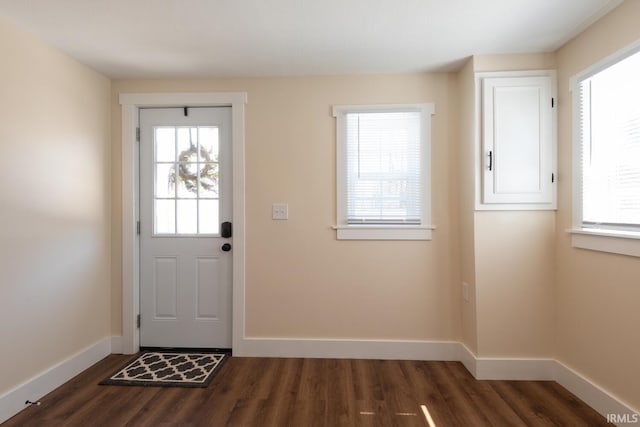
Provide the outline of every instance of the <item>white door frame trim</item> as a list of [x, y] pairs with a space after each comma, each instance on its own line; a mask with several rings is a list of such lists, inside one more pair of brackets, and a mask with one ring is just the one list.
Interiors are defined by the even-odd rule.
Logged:
[[138, 126], [139, 109], [145, 107], [167, 107], [230, 106], [232, 110], [233, 197], [233, 228], [234, 234], [233, 263], [232, 344], [233, 348], [239, 347], [244, 337], [245, 246], [245, 190], [244, 119], [247, 96], [246, 92], [214, 92], [210, 93], [120, 93], [119, 100], [122, 110], [122, 242], [122, 352], [126, 354], [136, 353], [139, 349], [139, 331], [136, 320], [139, 313], [139, 237], [135, 231], [139, 217], [138, 206], [138, 148], [136, 142], [136, 130]]

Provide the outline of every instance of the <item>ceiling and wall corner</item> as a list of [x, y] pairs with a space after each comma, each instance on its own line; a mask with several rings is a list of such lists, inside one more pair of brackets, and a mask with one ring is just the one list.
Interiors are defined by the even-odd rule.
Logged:
[[403, 0], [399, 1], [365, 0], [340, 1], [258, 0], [216, 1], [194, 0], [133, 1], [123, 0], [95, 1], [3, 0], [0, 4], [0, 13], [50, 44], [110, 78], [159, 78], [365, 74], [455, 71], [473, 54], [552, 52], [607, 12], [620, 4], [622, 0], [546, 0], [524, 1], [501, 0], [479, 1]]

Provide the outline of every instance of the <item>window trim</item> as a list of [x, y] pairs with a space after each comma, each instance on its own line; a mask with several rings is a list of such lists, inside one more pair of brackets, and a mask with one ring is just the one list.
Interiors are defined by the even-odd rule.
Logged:
[[576, 248], [640, 257], [640, 232], [633, 230], [625, 230], [618, 227], [608, 228], [595, 226], [584, 226], [582, 215], [582, 164], [581, 159], [582, 143], [580, 139], [579, 100], [579, 88], [580, 82], [610, 67], [628, 57], [640, 52], [640, 39], [631, 44], [598, 61], [570, 78], [570, 89], [572, 96], [572, 166], [573, 172], [572, 181], [573, 185], [572, 192], [572, 228], [565, 230], [572, 236], [572, 246]]
[[[474, 74], [475, 89], [474, 136], [474, 211], [530, 211], [557, 210], [557, 178], [552, 186], [552, 203], [485, 203], [483, 199], [483, 174], [484, 160], [483, 151], [484, 145], [482, 135], [483, 118], [482, 109], [483, 99], [482, 92], [483, 80], [487, 78], [512, 78], [535, 77], [547, 77], [551, 79], [551, 95], [557, 102], [557, 71], [548, 69], [540, 69], [536, 70], [478, 72]], [[558, 103], [552, 109], [551, 128], [552, 134], [551, 149], [552, 153], [551, 166], [551, 172], [558, 176], [557, 151]]]
[[[337, 240], [432, 240], [432, 230], [436, 229], [431, 223], [431, 116], [435, 114], [435, 105], [431, 103], [421, 103], [419, 104], [383, 104], [361, 105], [334, 105], [332, 113], [336, 120], [336, 201], [337, 225], [332, 227], [336, 232]], [[399, 224], [348, 224], [346, 208], [347, 202], [346, 177], [346, 142], [342, 130], [346, 126], [345, 119], [347, 113], [386, 112], [402, 112], [405, 111], [420, 112], [422, 121], [421, 136], [421, 167], [428, 172], [422, 174], [423, 197], [421, 203], [421, 212], [420, 225], [412, 224], [403, 225]]]

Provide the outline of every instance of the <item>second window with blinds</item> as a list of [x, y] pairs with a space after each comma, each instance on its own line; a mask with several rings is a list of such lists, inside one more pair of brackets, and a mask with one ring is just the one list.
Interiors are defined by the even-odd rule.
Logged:
[[431, 116], [435, 110], [433, 104], [405, 104], [401, 105], [378, 105], [334, 106], [333, 114], [337, 121], [337, 238], [356, 240], [430, 240], [432, 233], [430, 197], [430, 152]]

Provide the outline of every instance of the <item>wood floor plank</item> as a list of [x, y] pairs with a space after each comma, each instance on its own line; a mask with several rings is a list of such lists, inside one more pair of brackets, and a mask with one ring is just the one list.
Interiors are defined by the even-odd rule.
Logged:
[[353, 382], [352, 369], [350, 360], [340, 359], [329, 360], [327, 369], [328, 373], [328, 396], [327, 421], [329, 425], [348, 425], [349, 421], [353, 426], [355, 415], [355, 392]]
[[[133, 413], [124, 426], [151, 427], [167, 421], [165, 417], [165, 412], [173, 413], [172, 409], [180, 400], [180, 396], [184, 394], [184, 389], [178, 388], [164, 390], [157, 387], [157, 393], [141, 407], [139, 411]], [[162, 412], [158, 411], [158, 408], [162, 408]]]
[[376, 367], [380, 361], [372, 360], [358, 360], [352, 368], [356, 399], [364, 401], [380, 401], [384, 399], [381, 383], [378, 376], [378, 371]]
[[474, 402], [476, 407], [488, 421], [489, 425], [496, 426], [504, 426], [523, 427], [527, 425], [508, 404], [504, 402], [487, 381], [477, 381], [461, 364], [454, 362], [447, 362], [447, 367], [452, 376], [458, 383], [462, 385], [469, 399]]
[[459, 425], [491, 426], [493, 425], [489, 417], [487, 417], [487, 408], [483, 408], [479, 404], [472, 396], [473, 390], [469, 390], [469, 385], [455, 378], [451, 369], [451, 363], [460, 364], [456, 362], [436, 362], [433, 366], [433, 377], [446, 402]]
[[492, 381], [492, 386], [500, 395], [503, 400], [529, 425], [543, 426], [574, 425], [604, 426], [609, 425], [604, 418], [567, 391], [568, 395], [580, 403], [575, 406], [566, 404], [557, 394], [551, 391], [552, 382], [544, 381], [537, 382], [533, 381]]
[[285, 425], [292, 417], [296, 406], [297, 396], [296, 392], [299, 388], [300, 384], [300, 372], [302, 368], [303, 361], [300, 359], [278, 359], [279, 364], [283, 367], [276, 385], [271, 391], [268, 398], [265, 402], [266, 406], [263, 419], [268, 420], [271, 425], [276, 426], [280, 426]]
[[256, 377], [261, 372], [255, 369], [257, 360], [253, 358], [231, 358], [224, 366], [222, 370], [218, 373], [206, 391], [206, 399], [200, 407], [195, 408], [195, 415], [189, 418], [196, 421], [196, 425], [211, 426], [224, 426], [229, 425], [229, 419], [238, 401], [242, 399], [247, 394], [246, 390], [250, 387], [255, 387], [255, 383], [258, 381]]
[[329, 425], [327, 424], [328, 405], [326, 400], [310, 399], [308, 400], [297, 400], [291, 419], [289, 419], [287, 425], [296, 426], [321, 427]]
[[239, 399], [233, 409], [226, 423], [230, 426], [245, 426], [256, 425], [269, 426], [273, 425], [272, 420], [266, 417], [267, 403], [267, 399]]
[[551, 381], [542, 383], [545, 385], [545, 391], [540, 393], [540, 398], [544, 398], [546, 396], [553, 396], [557, 399], [552, 399], [564, 405], [566, 405], [569, 410], [567, 413], [579, 418], [585, 423], [582, 425], [597, 426], [611, 425], [605, 421], [607, 420], [595, 411], [583, 411], [579, 410], [586, 404], [558, 383], [553, 381]]
[[401, 427], [428, 426], [419, 405], [426, 405], [437, 427], [462, 426], [608, 426], [603, 417], [555, 382], [513, 381], [477, 381], [457, 362], [396, 361], [328, 359], [230, 358], [207, 388], [99, 386], [98, 382], [123, 365], [130, 356], [111, 355], [43, 398], [41, 406], [31, 406], [5, 423], [2, 427], [81, 426], [129, 427], [186, 426], [315, 427], [368, 426]]
[[544, 426], [553, 426], [558, 425], [555, 421], [555, 416], [550, 411], [551, 402], [540, 402], [532, 398], [527, 394], [527, 390], [522, 381], [497, 381], [492, 383], [492, 387], [499, 393], [501, 397], [518, 415], [527, 425]]
[[429, 365], [419, 361], [401, 361], [404, 373], [416, 395], [416, 401], [419, 406], [425, 405], [429, 413], [437, 425], [442, 425], [446, 421], [455, 419], [455, 415], [451, 412], [451, 408], [446, 403], [443, 396], [439, 391], [430, 369], [428, 369]]

